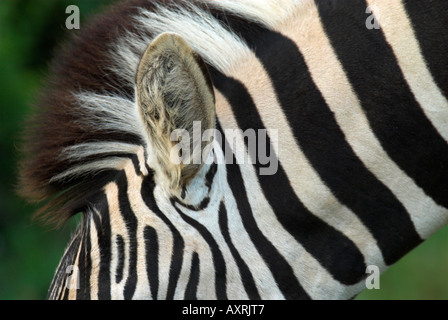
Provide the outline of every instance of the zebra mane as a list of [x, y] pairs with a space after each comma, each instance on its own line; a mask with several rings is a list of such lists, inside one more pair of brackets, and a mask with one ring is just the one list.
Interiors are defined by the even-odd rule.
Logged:
[[130, 159], [138, 160], [141, 174], [148, 174], [145, 159], [151, 156], [145, 131], [135, 103], [135, 74], [142, 54], [154, 38], [162, 32], [174, 32], [183, 37], [208, 64], [225, 73], [233, 70], [249, 49], [238, 36], [214, 17], [212, 12], [223, 12], [271, 27], [280, 22], [296, 6], [304, 0], [288, 1], [231, 0], [199, 1], [152, 1], [134, 0], [117, 5], [95, 19], [89, 26], [82, 26], [81, 31], [63, 47], [53, 62], [47, 84], [35, 106], [34, 115], [27, 121], [24, 148], [24, 159], [20, 166], [19, 193], [30, 200], [39, 202], [48, 201], [37, 213], [60, 224], [77, 212], [85, 210], [89, 197], [100, 191]]

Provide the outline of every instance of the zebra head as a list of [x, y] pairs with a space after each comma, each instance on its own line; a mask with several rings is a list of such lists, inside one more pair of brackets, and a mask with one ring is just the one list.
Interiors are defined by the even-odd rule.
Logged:
[[[431, 6], [418, 1], [339, 1], [249, 0], [145, 1], [135, 0], [121, 4], [103, 15], [65, 47], [53, 64], [49, 81], [31, 123], [25, 159], [21, 168], [21, 191], [24, 196], [39, 201], [49, 200], [41, 210], [59, 223], [80, 212], [83, 217], [59, 265], [47, 297], [54, 299], [185, 299], [199, 298], [208, 299], [332, 299], [353, 297], [366, 287], [366, 269], [383, 271], [448, 222], [448, 138], [446, 36], [440, 29], [448, 11], [446, 0], [431, 1]], [[419, 15], [423, 9], [432, 14]]]

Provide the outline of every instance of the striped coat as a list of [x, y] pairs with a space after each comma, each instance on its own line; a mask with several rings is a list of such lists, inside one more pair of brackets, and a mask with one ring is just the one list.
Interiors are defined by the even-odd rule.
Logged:
[[[49, 299], [228, 299], [349, 299], [365, 288], [366, 266], [376, 265], [382, 272], [448, 222], [448, 32], [448, 5], [446, 1], [314, 0], [254, 1], [217, 0], [213, 1], [129, 1], [114, 7], [83, 29], [81, 35], [66, 45], [54, 61], [47, 90], [43, 92], [30, 126], [27, 148], [28, 156], [21, 165], [21, 189], [23, 196], [40, 201], [50, 199], [41, 211], [59, 224], [79, 212], [84, 216], [60, 263], [48, 295]], [[191, 133], [193, 121], [201, 121], [203, 131], [214, 128], [213, 141], [204, 158], [215, 161], [178, 165], [169, 162], [170, 134], [177, 127]], [[256, 132], [254, 149], [251, 132]]]

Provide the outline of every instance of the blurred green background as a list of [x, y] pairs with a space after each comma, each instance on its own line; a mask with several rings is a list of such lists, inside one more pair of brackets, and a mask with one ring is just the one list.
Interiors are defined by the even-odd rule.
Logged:
[[[35, 208], [18, 198], [14, 192], [19, 155], [20, 137], [24, 119], [30, 111], [30, 105], [45, 76], [48, 65], [57, 44], [71, 32], [77, 31], [65, 29], [65, 20], [68, 16], [64, 9], [71, 4], [78, 5], [81, 13], [81, 30], [84, 21], [107, 5], [110, 1], [74, 0], [70, 1], [56, 0], [1, 0], [0, 5], [0, 191], [0, 299], [45, 299], [53, 274], [74, 229], [75, 223], [70, 223], [64, 228], [56, 230], [35, 223], [30, 219]], [[448, 227], [445, 227], [387, 271], [381, 278], [380, 290], [366, 290], [356, 299], [448, 299]]]

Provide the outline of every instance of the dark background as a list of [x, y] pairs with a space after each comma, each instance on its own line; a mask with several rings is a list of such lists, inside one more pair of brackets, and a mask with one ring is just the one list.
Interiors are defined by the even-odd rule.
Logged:
[[[0, 299], [44, 299], [55, 270], [74, 229], [76, 221], [69, 223], [61, 229], [56, 230], [32, 221], [31, 217], [35, 207], [27, 204], [15, 194], [16, 177], [21, 133], [24, 125], [23, 121], [29, 113], [33, 98], [41, 85], [56, 45], [76, 30], [66, 30], [65, 21], [68, 16], [65, 12], [66, 6], [74, 4], [79, 7], [81, 15], [81, 30], [84, 22], [95, 13], [101, 11], [109, 1], [74, 0], [70, 1], [56, 0], [1, 0], [0, 5], [0, 202]], [[445, 227], [386, 272], [381, 278], [380, 290], [365, 290], [357, 299], [448, 299], [448, 227]]]

